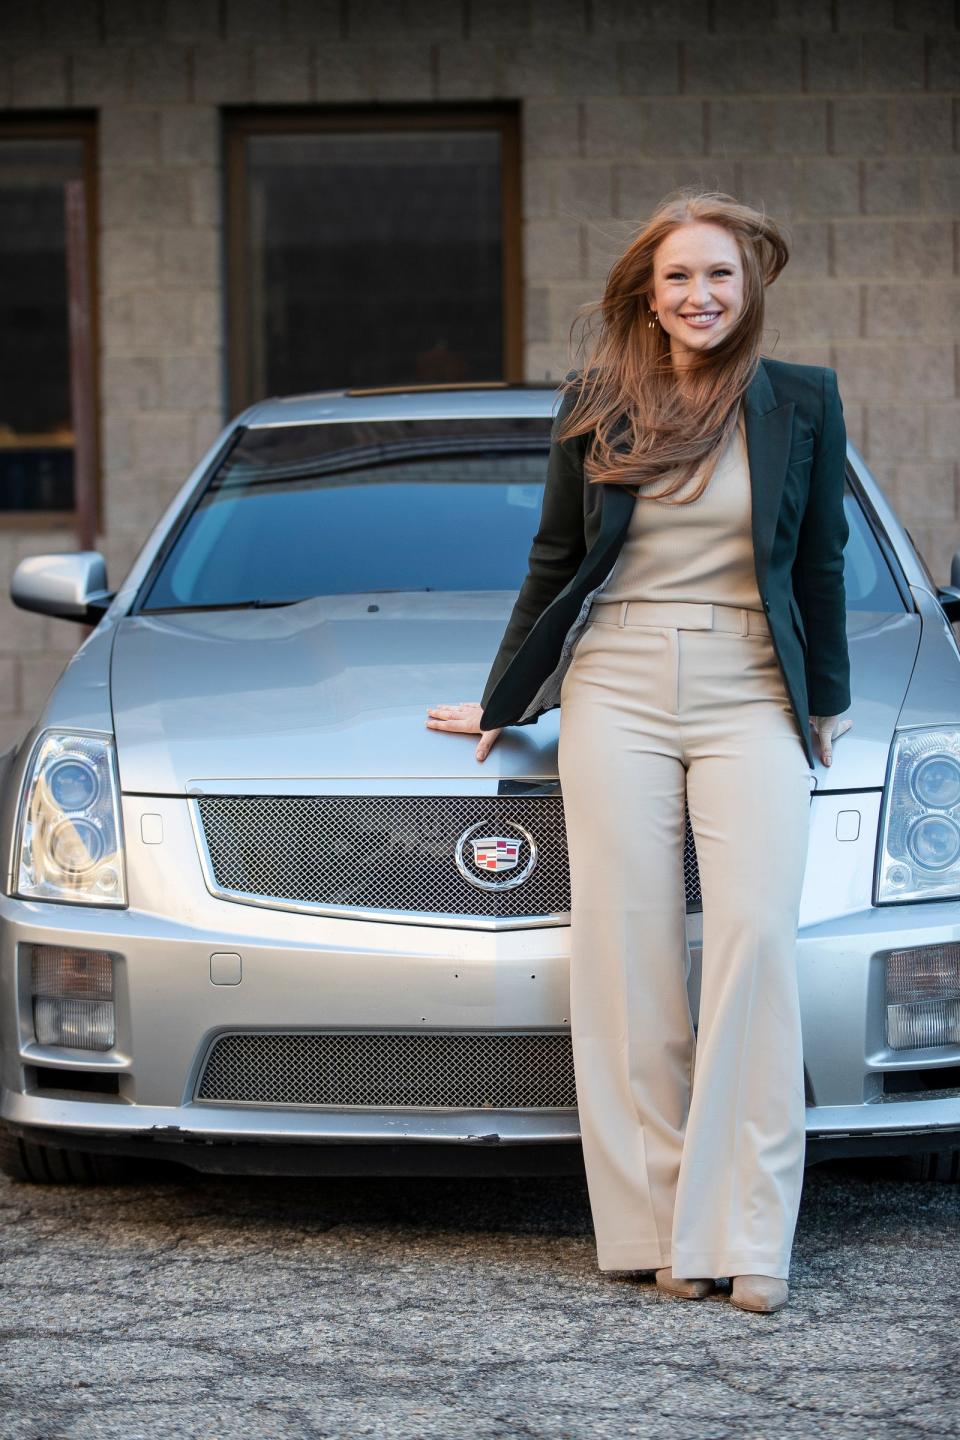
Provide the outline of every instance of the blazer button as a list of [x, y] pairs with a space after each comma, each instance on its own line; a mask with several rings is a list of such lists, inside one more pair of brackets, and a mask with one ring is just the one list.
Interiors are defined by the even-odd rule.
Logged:
[[770, 603], [768, 599], [764, 599], [764, 609], [769, 611], [770, 607]]

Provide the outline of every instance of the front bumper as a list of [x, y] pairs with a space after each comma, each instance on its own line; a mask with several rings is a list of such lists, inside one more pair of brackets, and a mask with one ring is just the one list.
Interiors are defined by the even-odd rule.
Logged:
[[[232, 1031], [301, 1029], [560, 1030], [568, 1026], [567, 928], [559, 926], [499, 933], [296, 914], [221, 901], [206, 891], [185, 800], [126, 797], [124, 804], [130, 909], [109, 911], [5, 899], [0, 902], [0, 992], [3, 996], [0, 1119], [23, 1137], [127, 1154], [158, 1153], [200, 1169], [298, 1172], [362, 1168], [524, 1168], [533, 1152], [539, 1169], [580, 1165], [576, 1110], [331, 1109], [212, 1104], [194, 1099], [203, 1060], [216, 1036]], [[807, 1081], [808, 1158], [960, 1146], [960, 1047], [893, 1053], [884, 1042], [884, 950], [960, 939], [960, 904], [946, 902], [873, 908], [870, 902], [879, 792], [815, 796], [797, 950]], [[107, 1054], [40, 1048], [33, 1035], [27, 967], [19, 962], [20, 947], [33, 942], [114, 951], [117, 1042]], [[69, 1096], [53, 1083], [58, 1071], [116, 1076], [116, 1094]], [[701, 916], [687, 916], [692, 962], [688, 983], [693, 1014], [698, 1015]], [[242, 983], [221, 986], [211, 982], [211, 954], [241, 955]], [[163, 844], [140, 843], [142, 812], [162, 816]], [[837, 839], [851, 832], [850, 811], [861, 816], [856, 840]]]

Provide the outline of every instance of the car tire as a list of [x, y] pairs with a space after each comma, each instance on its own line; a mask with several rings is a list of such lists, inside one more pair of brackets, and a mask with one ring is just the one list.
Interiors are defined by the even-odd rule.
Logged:
[[929, 1183], [960, 1183], [960, 1149], [945, 1150], [921, 1151], [899, 1157], [895, 1163], [897, 1178]]
[[130, 1176], [124, 1161], [115, 1157], [71, 1150], [30, 1141], [8, 1133], [0, 1133], [0, 1171], [12, 1181], [44, 1185], [101, 1185], [118, 1184]]

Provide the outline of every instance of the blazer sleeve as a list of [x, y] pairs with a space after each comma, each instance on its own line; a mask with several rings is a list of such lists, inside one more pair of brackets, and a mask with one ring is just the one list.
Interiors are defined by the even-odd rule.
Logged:
[[575, 403], [576, 391], [566, 391], [553, 422], [545, 486], [539, 525], [529, 552], [527, 574], [522, 584], [483, 691], [482, 704], [485, 709], [494, 689], [516, 654], [538, 617], [576, 572], [586, 552], [583, 519], [583, 463], [586, 436], [576, 436], [561, 443], [556, 440], [556, 431]]
[[850, 672], [846, 628], [846, 606], [843, 552], [850, 532], [843, 505], [846, 457], [846, 431], [835, 369], [824, 367], [822, 379], [822, 411], [820, 429], [816, 438], [808, 501], [801, 524], [793, 573], [799, 590], [797, 600], [803, 615], [807, 641], [806, 674], [810, 715], [838, 715], [850, 706]]

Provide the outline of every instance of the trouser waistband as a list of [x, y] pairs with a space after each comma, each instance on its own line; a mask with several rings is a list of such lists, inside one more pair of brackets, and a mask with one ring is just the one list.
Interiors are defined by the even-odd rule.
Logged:
[[[763, 611], [714, 603], [651, 601], [597, 601], [593, 621], [621, 626], [630, 625], [643, 625], [684, 629], [712, 629], [742, 634], [770, 633], [768, 621]], [[611, 612], [608, 618], [601, 613], [605, 609]]]

